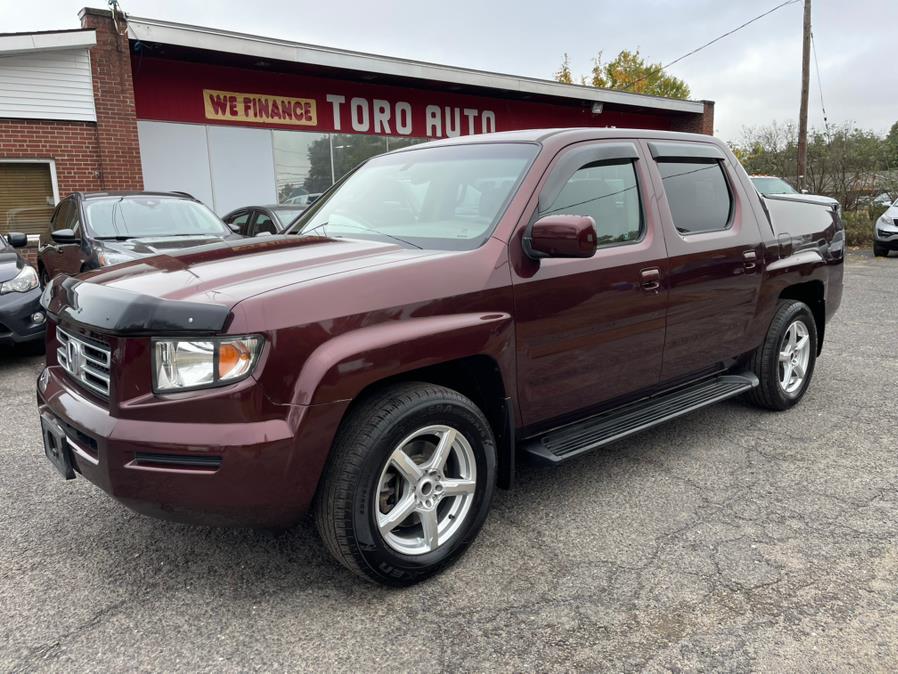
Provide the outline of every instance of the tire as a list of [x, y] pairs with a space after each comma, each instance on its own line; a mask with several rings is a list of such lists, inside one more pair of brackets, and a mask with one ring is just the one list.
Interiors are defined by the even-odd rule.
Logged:
[[884, 247], [878, 245], [874, 243], [873, 252], [875, 257], [888, 257], [888, 250]]
[[[496, 482], [496, 449], [492, 431], [484, 415], [471, 400], [452, 390], [425, 382], [394, 385], [370, 397], [353, 410], [341, 426], [316, 497], [314, 512], [317, 529], [329, 552], [352, 572], [366, 579], [388, 585], [405, 586], [419, 582], [449, 566], [467, 549], [481, 528], [490, 506]], [[442, 468], [433, 460], [439, 447], [448, 447], [448, 458]], [[436, 531], [436, 542], [427, 533]]]
[[42, 265], [39, 269], [39, 282], [41, 288], [46, 288], [50, 281], [50, 278], [45, 268]]
[[[797, 404], [806, 392], [813, 375], [816, 359], [818, 340], [816, 325], [811, 309], [803, 302], [785, 299], [780, 301], [764, 342], [750, 357], [749, 367], [759, 379], [759, 385], [747, 393], [747, 397], [754, 405], [767, 409], [780, 411], [788, 409]], [[801, 345], [801, 339], [807, 337], [807, 342], [804, 347], [792, 349], [790, 339], [792, 335], [796, 336], [796, 346]], [[792, 377], [787, 386], [783, 383], [788, 365], [792, 365]], [[783, 363], [784, 354], [791, 351], [797, 358]], [[799, 381], [799, 367], [802, 374]]]

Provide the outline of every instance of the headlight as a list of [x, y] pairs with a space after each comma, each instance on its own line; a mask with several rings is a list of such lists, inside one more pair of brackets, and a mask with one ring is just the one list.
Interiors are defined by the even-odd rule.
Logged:
[[97, 254], [98, 261], [101, 266], [108, 266], [131, 261], [135, 258], [123, 253], [100, 250]]
[[239, 381], [250, 374], [261, 350], [262, 338], [257, 336], [215, 338], [193, 341], [171, 340], [155, 340], [153, 352], [155, 390], [160, 391], [176, 391], [211, 387]]
[[33, 267], [26, 265], [14, 278], [4, 282], [0, 286], [0, 294], [4, 294], [14, 292], [26, 292], [39, 286], [38, 276]]

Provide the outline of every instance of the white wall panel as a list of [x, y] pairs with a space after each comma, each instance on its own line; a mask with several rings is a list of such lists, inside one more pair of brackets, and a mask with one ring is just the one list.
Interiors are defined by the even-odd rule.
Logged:
[[88, 49], [81, 48], [23, 53], [0, 56], [0, 118], [54, 119], [61, 120], [96, 121], [90, 64]]
[[201, 125], [146, 121], [138, 121], [138, 133], [145, 190], [186, 191], [215, 210], [205, 126]]
[[210, 125], [206, 127], [215, 211], [221, 216], [238, 207], [250, 205], [272, 204], [277, 202], [277, 195], [271, 130]]

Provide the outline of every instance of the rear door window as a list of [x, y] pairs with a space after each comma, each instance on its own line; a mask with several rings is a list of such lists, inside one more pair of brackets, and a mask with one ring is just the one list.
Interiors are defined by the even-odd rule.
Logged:
[[664, 160], [657, 163], [674, 224], [678, 232], [685, 235], [724, 230], [729, 227], [733, 208], [733, 199], [720, 161], [708, 161]]
[[226, 221], [229, 225], [233, 225], [238, 228], [239, 233], [244, 236], [248, 236], [248, 225], [251, 211], [242, 211], [228, 217]]
[[252, 235], [255, 236], [261, 233], [276, 234], [277, 230], [276, 226], [271, 216], [267, 213], [263, 211], [257, 211], [256, 214], [252, 231]]

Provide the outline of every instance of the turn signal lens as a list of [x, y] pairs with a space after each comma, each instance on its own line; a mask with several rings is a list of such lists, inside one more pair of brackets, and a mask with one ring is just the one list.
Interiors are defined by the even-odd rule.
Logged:
[[218, 378], [223, 381], [239, 378], [248, 372], [253, 362], [255, 343], [245, 339], [221, 342], [219, 347], [218, 368]]

